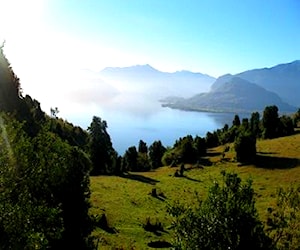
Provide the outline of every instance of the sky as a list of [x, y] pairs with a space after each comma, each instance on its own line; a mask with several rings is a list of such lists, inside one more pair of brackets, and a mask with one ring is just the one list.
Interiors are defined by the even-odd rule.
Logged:
[[[183, 1], [175, 0], [28, 0], [0, 0], [0, 41], [5, 40], [5, 53], [15, 72], [20, 77], [22, 89], [47, 106], [59, 104], [64, 97], [61, 93], [79, 87], [82, 83], [71, 73], [80, 69], [99, 71], [106, 67], [121, 67], [142, 64], [149, 64], [160, 71], [171, 72], [183, 69], [208, 74], [215, 77], [228, 73], [236, 73], [255, 68], [268, 67], [300, 59], [300, 0], [187, 0]], [[77, 107], [79, 113], [81, 107]]]

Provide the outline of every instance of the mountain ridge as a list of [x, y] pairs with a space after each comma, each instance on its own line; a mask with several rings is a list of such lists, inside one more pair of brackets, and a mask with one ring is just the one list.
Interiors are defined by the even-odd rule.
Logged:
[[275, 105], [283, 112], [292, 112], [296, 111], [296, 108], [284, 102], [276, 93], [269, 91], [258, 85], [238, 77], [233, 77], [214, 90], [207, 93], [201, 93], [186, 99], [176, 99], [174, 96], [173, 99], [166, 99], [161, 102], [163, 102], [162, 106], [177, 109], [192, 111], [226, 112], [237, 112], [250, 113], [256, 111], [262, 111], [266, 106]]
[[[271, 105], [278, 105], [280, 110], [289, 112], [296, 110], [296, 106], [300, 106], [300, 100], [299, 96], [300, 90], [300, 60], [296, 60], [289, 63], [279, 64], [269, 68], [265, 68], [249, 70], [234, 75], [228, 74], [220, 76], [212, 85], [210, 91], [204, 93], [196, 94], [188, 98], [181, 99], [176, 97], [162, 99], [163, 106], [178, 109], [200, 111], [215, 111], [219, 112], [238, 111], [247, 111], [251, 112], [251, 110], [260, 111], [266, 106]], [[253, 100], [257, 102], [255, 106]]]

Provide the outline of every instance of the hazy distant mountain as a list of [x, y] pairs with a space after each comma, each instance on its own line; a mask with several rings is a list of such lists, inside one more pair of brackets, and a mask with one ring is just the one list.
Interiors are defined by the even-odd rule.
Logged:
[[216, 79], [208, 75], [186, 71], [179, 71], [172, 73], [162, 72], [155, 69], [149, 65], [137, 65], [135, 66], [119, 68], [121, 67], [109, 67], [102, 70], [99, 74], [101, 78], [115, 86], [115, 87], [124, 91], [128, 91], [152, 96], [156, 98], [156, 100], [169, 96], [188, 97], [196, 93], [209, 91], [213, 83]]
[[279, 110], [283, 112], [292, 112], [296, 110], [296, 108], [282, 101], [278, 95], [263, 88], [254, 83], [248, 81], [238, 77], [233, 77], [229, 75], [226, 75], [216, 81], [218, 85], [214, 84], [210, 92], [199, 94], [187, 99], [174, 99], [173, 103], [171, 98], [162, 105], [173, 108], [186, 110], [203, 111], [234, 112], [245, 112], [262, 111], [267, 105], [274, 105], [278, 106]]
[[279, 65], [269, 68], [256, 69], [247, 71], [234, 75], [225, 75], [218, 78], [212, 86], [212, 90], [216, 89], [233, 77], [239, 77], [248, 81], [256, 84], [268, 90], [276, 93], [286, 102], [292, 105], [300, 107], [300, 60], [298, 60], [293, 62]]

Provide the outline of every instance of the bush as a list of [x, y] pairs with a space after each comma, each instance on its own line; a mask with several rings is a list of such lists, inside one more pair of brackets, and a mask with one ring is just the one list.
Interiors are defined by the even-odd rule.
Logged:
[[290, 187], [286, 189], [279, 188], [277, 192], [277, 200], [276, 204], [274, 208], [268, 208], [269, 216], [268, 214], [267, 224], [268, 228], [267, 229], [269, 236], [273, 239], [274, 248], [279, 249], [300, 249], [300, 190], [300, 186], [296, 187]]
[[256, 140], [255, 136], [254, 136], [249, 133], [244, 132], [240, 132], [240, 133], [236, 139], [235, 141], [234, 148], [235, 148], [237, 161], [244, 163], [253, 162], [255, 158], [256, 154]]
[[249, 179], [244, 185], [236, 174], [222, 172], [223, 180], [222, 184], [215, 182], [210, 189], [207, 198], [203, 201], [198, 198], [198, 203], [195, 208], [188, 208], [183, 205], [177, 204], [169, 208], [169, 213], [175, 218], [173, 224], [175, 231], [175, 242], [176, 249], [266, 249], [270, 249], [271, 245], [271, 240], [264, 232], [262, 223], [258, 220], [258, 214], [255, 208], [254, 191], [252, 188], [252, 183]]

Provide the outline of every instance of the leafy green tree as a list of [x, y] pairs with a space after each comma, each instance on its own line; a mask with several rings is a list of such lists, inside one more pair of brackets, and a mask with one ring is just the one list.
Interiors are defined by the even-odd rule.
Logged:
[[92, 223], [88, 214], [90, 193], [89, 188], [89, 180], [90, 162], [83, 152], [76, 148], [70, 146], [43, 128], [35, 138], [29, 138], [23, 130], [21, 125], [17, 121], [6, 119], [0, 119], [2, 136], [0, 140], [0, 168], [1, 174], [0, 181], [1, 185], [0, 196], [0, 249], [18, 249], [75, 248], [86, 249], [90, 246], [89, 235], [92, 229]]
[[0, 47], [0, 110], [3, 111], [8, 112], [12, 112], [18, 109], [20, 100], [19, 96], [21, 95], [21, 91], [19, 78], [16, 76], [11, 67], [9, 62], [4, 54], [3, 48], [4, 44]]
[[293, 119], [294, 127], [298, 127], [298, 125], [300, 121], [300, 107], [294, 115], [293, 114]]
[[263, 129], [263, 137], [269, 139], [274, 138], [278, 136], [279, 120], [278, 111], [278, 107], [274, 105], [272, 106], [268, 106], [264, 109], [262, 121]]
[[151, 168], [150, 161], [147, 153], [144, 153], [138, 152], [137, 161], [137, 167], [136, 171], [149, 171]]
[[107, 131], [107, 122], [98, 117], [94, 116], [92, 121], [88, 129], [90, 140], [89, 146], [90, 152], [90, 157], [93, 164], [93, 169], [91, 173], [93, 175], [105, 174], [112, 172], [112, 162], [114, 154], [114, 150], [112, 144], [111, 139]]
[[266, 235], [263, 229], [263, 225], [259, 219], [257, 211], [255, 207], [254, 192], [251, 180], [243, 184], [240, 178], [235, 174], [222, 172], [223, 179], [222, 183], [216, 182], [210, 187], [207, 198], [204, 201], [199, 199], [195, 207], [187, 207], [183, 205], [177, 204], [169, 208], [169, 212], [174, 218], [173, 224], [175, 232], [175, 249], [201, 249], [206, 250], [214, 249], [218, 250], [229, 249], [271, 249], [271, 241]]
[[243, 130], [245, 131], [249, 130], [249, 119], [247, 118], [243, 118], [242, 121], [241, 125]]
[[137, 162], [138, 154], [137, 150], [135, 146], [132, 146], [127, 149], [123, 157], [123, 169], [126, 171], [138, 171], [138, 167]]
[[142, 140], [139, 141], [138, 151], [139, 153], [143, 153], [147, 154], [148, 152], [148, 147], [146, 143], [147, 142], [145, 142]]
[[300, 217], [300, 186], [292, 186], [285, 189], [281, 188], [277, 189], [277, 197], [275, 206], [273, 208], [269, 207], [268, 210], [267, 227], [267, 231], [269, 235], [273, 241], [273, 249], [289, 249], [293, 250], [300, 249], [300, 223], [299, 225]]
[[206, 152], [206, 142], [205, 138], [202, 138], [198, 136], [196, 136], [194, 140], [194, 146], [196, 150], [197, 156], [198, 154], [198, 158], [202, 156], [205, 156]]
[[218, 146], [220, 142], [219, 139], [218, 134], [216, 132], [210, 133], [212, 132], [207, 132], [206, 136], [205, 140], [206, 138], [206, 142], [207, 148], [210, 148]]
[[259, 112], [253, 112], [251, 115], [249, 127], [250, 130], [253, 135], [258, 138], [261, 137], [260, 120], [260, 116]]
[[162, 158], [162, 162], [164, 166], [169, 166], [175, 164], [177, 164], [179, 162], [180, 156], [178, 152], [172, 148], [167, 148]]
[[234, 148], [236, 152], [236, 155], [237, 161], [244, 163], [247, 163], [252, 162], [255, 160], [256, 152], [256, 138], [251, 133], [246, 131], [247, 132], [240, 132], [240, 133], [236, 139], [234, 144]]
[[234, 117], [234, 119], [232, 123], [232, 126], [237, 126], [237, 127], [241, 125], [240, 119], [238, 115], [236, 114]]
[[155, 169], [162, 166], [162, 158], [165, 152], [166, 152], [166, 149], [162, 144], [160, 140], [158, 141], [154, 141], [150, 147], [149, 148], [149, 155], [151, 166], [154, 170]]
[[294, 132], [294, 124], [292, 118], [288, 116], [284, 115], [279, 118], [279, 129], [278, 127], [279, 132], [279, 136], [285, 136], [292, 135]]

